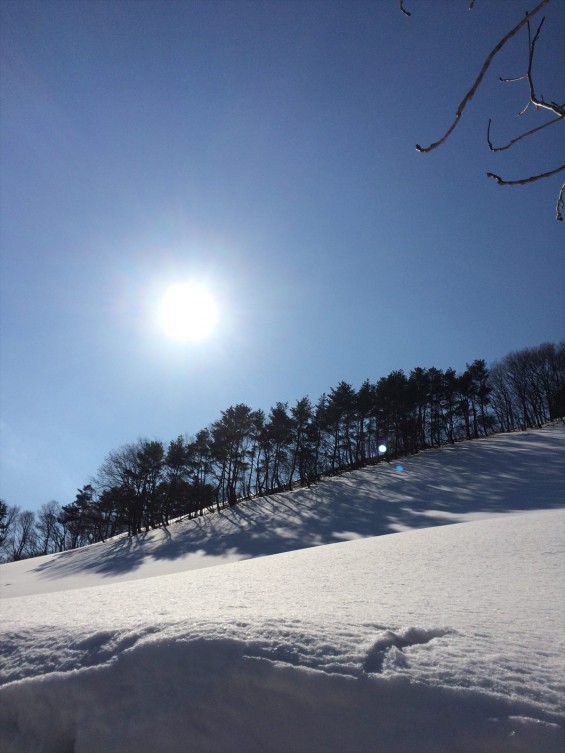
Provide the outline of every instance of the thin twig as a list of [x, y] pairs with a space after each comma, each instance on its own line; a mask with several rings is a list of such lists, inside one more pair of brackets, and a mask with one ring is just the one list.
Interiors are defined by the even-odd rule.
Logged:
[[527, 74], [523, 74], [523, 75], [513, 78], [507, 78], [499, 77], [499, 81], [503, 83], [511, 83], [522, 80], [527, 78]]
[[455, 119], [442, 138], [426, 147], [416, 145], [416, 149], [420, 152], [425, 153], [429, 152], [436, 148], [445, 142], [457, 125], [467, 104], [471, 101], [482, 81], [495, 56], [504, 46], [523, 26], [527, 24], [529, 19], [541, 10], [550, 0], [542, 0], [538, 5], [509, 32], [499, 41], [485, 60], [480, 72], [472, 86], [459, 105], [456, 112]]
[[[526, 16], [528, 19], [527, 25], [528, 35], [529, 50], [532, 52], [537, 40], [538, 39], [543, 25], [545, 21], [545, 15], [541, 20], [534, 36], [533, 41], [532, 42], [531, 35], [531, 28], [529, 20], [529, 15], [526, 11]], [[533, 59], [533, 54], [531, 56]]]
[[565, 170], [565, 164], [553, 170], [545, 173], [532, 176], [526, 179], [512, 180], [508, 181], [493, 173], [488, 172], [486, 173], [487, 177], [493, 178], [500, 185], [510, 186], [517, 185], [523, 185], [535, 182], [538, 180], [550, 177], [564, 170]]
[[519, 141], [557, 122], [561, 121], [562, 118], [559, 116], [529, 131], [524, 133], [508, 142], [506, 145], [499, 147], [494, 147], [490, 138], [490, 131], [492, 120], [492, 118], [489, 119], [487, 130], [487, 140], [490, 151], [495, 152], [503, 151], [509, 148]]
[[528, 100], [528, 101], [524, 107], [518, 114], [519, 117], [523, 116], [526, 112], [532, 103], [531, 104], [531, 100]]
[[399, 0], [399, 5], [400, 9], [404, 15], [409, 16], [411, 16], [411, 13], [407, 10], [404, 7], [404, 0]]
[[563, 221], [563, 216], [562, 211], [565, 205], [564, 197], [565, 191], [565, 183], [562, 184], [558, 197], [556, 208], [556, 219], [559, 221]]

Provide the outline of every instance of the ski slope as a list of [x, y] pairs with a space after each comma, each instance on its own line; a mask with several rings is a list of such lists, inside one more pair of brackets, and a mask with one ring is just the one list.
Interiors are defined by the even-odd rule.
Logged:
[[85, 549], [1, 566], [1, 625], [0, 750], [9, 752], [142, 753], [247, 753], [484, 752], [558, 753], [565, 749], [565, 676], [564, 649], [565, 430], [555, 425], [539, 431], [498, 436], [423, 453], [403, 461], [403, 472], [383, 464], [294, 492], [263, 499], [194, 521], [186, 521], [131, 541], [124, 537]]

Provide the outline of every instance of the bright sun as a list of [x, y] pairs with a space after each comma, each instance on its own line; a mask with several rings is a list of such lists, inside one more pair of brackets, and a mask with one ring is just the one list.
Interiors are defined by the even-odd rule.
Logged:
[[218, 317], [218, 312], [216, 304], [210, 293], [204, 287], [190, 283], [188, 284], [177, 284], [170, 287], [162, 298], [160, 309], [160, 322], [164, 332], [170, 337], [179, 341], [194, 341], [204, 339], [211, 335], [217, 325]]

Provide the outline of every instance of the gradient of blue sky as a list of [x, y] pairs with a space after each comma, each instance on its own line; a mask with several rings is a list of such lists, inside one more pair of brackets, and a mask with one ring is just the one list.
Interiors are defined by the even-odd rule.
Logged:
[[[564, 146], [561, 125], [502, 154], [490, 155], [484, 142], [488, 115], [494, 115], [494, 138], [501, 143], [538, 119], [528, 112], [523, 125], [515, 116], [526, 100], [525, 84], [500, 85], [495, 76], [523, 73], [527, 42], [523, 35], [502, 53], [452, 138], [434, 154], [419, 155], [413, 145], [433, 141], [442, 133], [489, 50], [526, 10], [522, 2], [478, 2], [470, 13], [464, 0], [412, 0], [412, 18], [401, 15], [396, 0], [210, 2], [165, 0], [59, 1], [2, 0], [1, 137], [1, 494], [9, 503], [32, 509], [52, 498], [67, 504], [97, 470], [107, 452], [142, 436], [168, 441], [180, 434], [194, 434], [239, 401], [258, 409], [309, 395], [313, 401], [343, 379], [358, 387], [366, 377], [374, 381], [394, 369], [433, 366], [461, 370], [474, 358], [497, 359], [512, 350], [563, 338], [565, 287], [563, 225], [552, 219], [560, 178], [521, 188], [501, 188], [485, 177], [487, 169], [514, 179], [557, 166]], [[155, 307], [166, 285], [187, 277], [203, 280], [218, 298], [223, 320], [214, 338], [185, 346], [164, 339], [157, 327]], [[564, 2], [550, 4], [538, 59], [542, 94], [562, 99]]]

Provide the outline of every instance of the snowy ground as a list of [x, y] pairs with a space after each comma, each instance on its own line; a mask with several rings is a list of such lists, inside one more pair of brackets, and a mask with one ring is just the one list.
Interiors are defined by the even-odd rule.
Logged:
[[556, 753], [565, 750], [564, 594], [565, 486], [565, 430], [554, 427], [539, 431], [495, 437], [420, 454], [405, 461], [403, 472], [381, 465], [297, 492], [257, 501], [206, 519], [178, 524], [132, 543], [122, 539], [68, 553], [2, 566], [0, 729], [0, 750], [7, 753], [189, 753], [338, 753], [485, 752]]
[[565, 427], [558, 426], [538, 431], [492, 437], [427, 452], [401, 460], [403, 471], [385, 463], [287, 494], [260, 498], [240, 506], [192, 521], [186, 521], [131, 539], [124, 536], [105, 543], [52, 556], [36, 558], [0, 568], [0, 588], [3, 597], [69, 589], [175, 573], [308, 547], [420, 528], [481, 519], [510, 512], [560, 507], [565, 505], [563, 458], [565, 454]]

